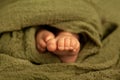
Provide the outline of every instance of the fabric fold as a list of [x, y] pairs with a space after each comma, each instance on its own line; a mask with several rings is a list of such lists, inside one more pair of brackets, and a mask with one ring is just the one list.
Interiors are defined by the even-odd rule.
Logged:
[[[95, 7], [91, 2], [95, 0], [75, 0], [77, 1], [69, 0], [3, 0], [5, 1], [1, 1], [0, 6], [0, 79], [5, 80], [38, 80], [36, 79], [45, 80], [89, 80], [87, 79], [94, 80], [119, 80], [120, 78], [120, 46], [119, 42], [120, 36], [118, 35], [120, 31], [119, 24], [117, 20], [116, 22], [116, 26], [112, 25], [112, 23], [106, 21], [105, 24], [107, 23], [110, 25], [104, 25], [101, 17]], [[61, 63], [58, 57], [54, 55], [49, 52], [41, 53], [38, 52], [36, 48], [35, 37], [36, 29], [40, 27], [44, 27], [40, 25], [48, 25], [55, 28], [70, 32], [77, 33], [83, 36], [82, 39], [85, 42], [79, 54], [77, 61], [74, 63]], [[97, 3], [100, 0], [96, 0], [96, 5]], [[118, 19], [119, 21], [119, 16]], [[115, 30], [110, 30], [113, 29]]]

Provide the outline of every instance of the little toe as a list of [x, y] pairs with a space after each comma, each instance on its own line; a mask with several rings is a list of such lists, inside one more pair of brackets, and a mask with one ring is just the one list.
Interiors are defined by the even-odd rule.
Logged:
[[44, 40], [40, 39], [39, 41], [39, 45], [43, 48], [46, 48], [46, 42]]
[[75, 40], [76, 42], [74, 46], [73, 52], [74, 51], [75, 52], [80, 48], [80, 44], [79, 41]]
[[70, 50], [70, 46], [71, 48], [70, 43], [70, 38], [65, 38], [64, 41], [64, 46], [65, 50]]
[[38, 45], [36, 46], [38, 50], [42, 52], [46, 50], [46, 42], [45, 44], [44, 40], [40, 39], [39, 42], [38, 40], [36, 44]]
[[38, 43], [37, 48], [39, 52], [43, 52], [47, 49], [41, 47]]
[[54, 52], [56, 49], [56, 40], [54, 39], [49, 39], [51, 40], [47, 41], [47, 47], [48, 51]]
[[75, 48], [77, 52], [78, 51], [80, 50], [80, 42], [79, 41], [75, 42], [77, 43]]

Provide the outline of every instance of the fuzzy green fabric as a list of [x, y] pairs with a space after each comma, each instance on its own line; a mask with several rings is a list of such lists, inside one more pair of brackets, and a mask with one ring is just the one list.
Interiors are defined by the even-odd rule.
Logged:
[[[119, 26], [120, 24], [120, 15], [116, 16], [112, 12], [119, 11], [119, 4], [115, 7], [118, 9], [111, 9], [112, 4], [114, 1], [111, 0], [106, 6], [105, 2], [107, 2], [107, 0], [103, 0], [103, 2], [99, 0], [75, 0], [77, 1], [69, 0], [5, 0], [0, 2], [0, 79], [3, 80], [119, 80], [120, 78], [120, 44], [119, 42], [120, 38], [119, 34], [120, 30]], [[38, 27], [44, 27], [40, 25], [49, 25], [56, 28], [76, 33], [83, 35], [82, 39], [86, 41], [80, 52], [77, 61], [74, 63], [61, 63], [59, 59], [54, 55], [48, 52], [41, 54], [36, 50], [35, 41], [35, 34]], [[117, 1], [119, 2], [115, 1], [115, 4], [116, 3], [120, 2], [119, 0]], [[108, 14], [108, 12], [111, 12], [111, 14]], [[107, 15], [106, 20], [105, 19], [105, 15], [106, 17]]]

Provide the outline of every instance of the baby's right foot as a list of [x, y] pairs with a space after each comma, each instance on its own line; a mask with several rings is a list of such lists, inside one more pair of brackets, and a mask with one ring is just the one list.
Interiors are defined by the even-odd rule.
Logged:
[[78, 55], [80, 48], [80, 43], [78, 39], [79, 39], [79, 36], [76, 34], [75, 34], [68, 32], [61, 32], [56, 38], [56, 42], [57, 48], [55, 52], [52, 52], [55, 54], [59, 57], [62, 62], [66, 63], [75, 62], [78, 56]]
[[47, 30], [41, 30], [37, 33], [36, 38], [36, 46], [39, 52], [43, 52], [47, 50], [45, 49], [48, 49], [48, 51], [55, 51], [56, 49], [55, 37], [53, 33]]

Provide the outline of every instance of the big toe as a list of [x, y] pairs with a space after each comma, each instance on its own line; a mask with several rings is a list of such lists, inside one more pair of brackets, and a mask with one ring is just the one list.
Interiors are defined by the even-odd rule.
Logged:
[[53, 52], [56, 50], [56, 40], [54, 39], [49, 39], [51, 40], [47, 41], [47, 50]]

